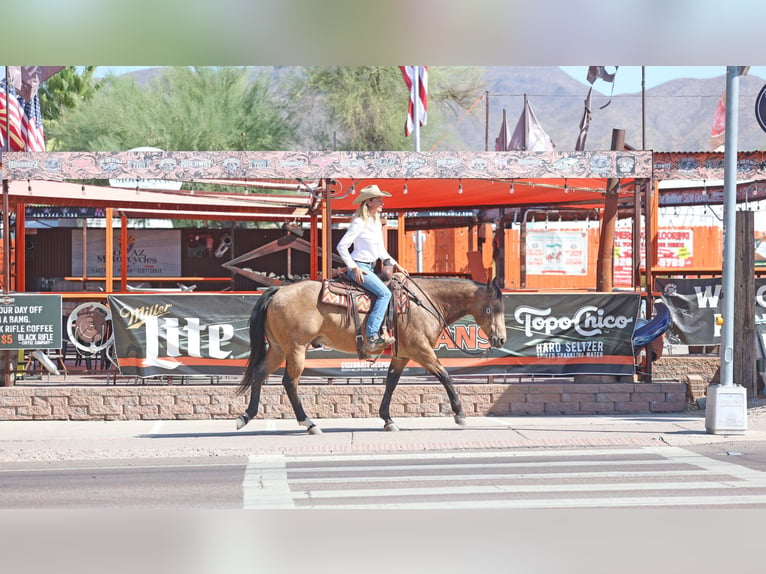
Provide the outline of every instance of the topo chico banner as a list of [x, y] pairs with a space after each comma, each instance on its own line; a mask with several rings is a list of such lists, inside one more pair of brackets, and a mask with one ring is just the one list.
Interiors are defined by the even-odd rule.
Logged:
[[[490, 350], [488, 339], [470, 317], [464, 317], [442, 333], [435, 348], [440, 361], [453, 374], [521, 374], [554, 375], [595, 374], [630, 375], [635, 371], [632, 338], [640, 303], [638, 294], [506, 294], [504, 298], [506, 309], [507, 342], [504, 348]], [[123, 374], [145, 377], [163, 375], [239, 375], [243, 373], [249, 354], [248, 320], [258, 295], [165, 293], [109, 295], [119, 367]], [[323, 347], [308, 350], [304, 374], [308, 376], [346, 377], [385, 377], [389, 361], [385, 354], [376, 361], [359, 360], [356, 356]], [[419, 365], [410, 362], [403, 375], [427, 375]]]

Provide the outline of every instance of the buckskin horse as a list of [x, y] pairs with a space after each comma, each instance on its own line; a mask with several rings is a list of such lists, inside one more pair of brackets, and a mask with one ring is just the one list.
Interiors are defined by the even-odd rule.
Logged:
[[[262, 386], [267, 377], [284, 364], [283, 384], [299, 425], [307, 426], [309, 434], [318, 434], [322, 432], [306, 415], [297, 392], [308, 348], [323, 345], [342, 352], [357, 353], [357, 329], [343, 309], [320, 300], [321, 281], [306, 280], [268, 289], [258, 299], [251, 314], [249, 328], [251, 353], [238, 392], [252, 391], [246, 413], [237, 418], [237, 429], [241, 429], [257, 414]], [[391, 398], [406, 364], [412, 359], [442, 383], [447, 393], [457, 425], [465, 426], [465, 415], [449, 374], [437, 358], [434, 347], [443, 329], [464, 316], [470, 315], [482, 329], [492, 347], [502, 347], [506, 340], [505, 314], [502, 294], [495, 279], [485, 285], [466, 279], [434, 278], [412, 278], [396, 273], [393, 280], [403, 286], [409, 300], [406, 311], [395, 315], [394, 328], [396, 342], [391, 348], [391, 357], [379, 413], [384, 422], [384, 430], [398, 431], [389, 411]]]

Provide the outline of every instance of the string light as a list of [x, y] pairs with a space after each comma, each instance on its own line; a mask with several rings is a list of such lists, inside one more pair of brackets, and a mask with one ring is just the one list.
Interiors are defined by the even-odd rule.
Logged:
[[462, 194], [463, 192], [462, 179], [460, 179], [459, 182], [458, 190], [458, 194]]
[[514, 182], [515, 181], [511, 180], [509, 188], [509, 194], [513, 195], [515, 192]]
[[408, 193], [408, 184], [406, 179], [405, 178], [405, 182], [403, 186], [403, 195], [407, 195]]

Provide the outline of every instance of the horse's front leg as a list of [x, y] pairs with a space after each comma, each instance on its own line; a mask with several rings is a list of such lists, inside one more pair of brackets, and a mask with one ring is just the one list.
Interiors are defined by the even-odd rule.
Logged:
[[386, 379], [386, 384], [384, 394], [379, 409], [379, 414], [384, 422], [384, 430], [389, 431], [398, 431], [399, 429], [390, 416], [390, 404], [393, 393], [397, 385], [408, 359], [395, 357], [391, 360]]
[[321, 429], [310, 419], [306, 415], [297, 391], [298, 385], [302, 374], [305, 357], [303, 353], [295, 352], [292, 357], [292, 359], [288, 359], [285, 369], [285, 373], [282, 379], [282, 383], [292, 407], [297, 421], [301, 425], [306, 426], [309, 434], [322, 434]]
[[466, 419], [461, 402], [458, 397], [453, 385], [451, 377], [445, 368], [436, 360], [435, 364], [427, 368], [443, 385], [447, 393], [451, 407], [454, 413], [454, 419], [457, 424], [461, 426], [466, 426]]

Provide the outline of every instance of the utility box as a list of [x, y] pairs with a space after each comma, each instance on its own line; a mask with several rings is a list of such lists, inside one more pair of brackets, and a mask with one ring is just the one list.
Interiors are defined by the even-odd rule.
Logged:
[[724, 385], [714, 384], [708, 386], [706, 406], [706, 429], [709, 434], [744, 434], [747, 429], [747, 389], [740, 385]]

